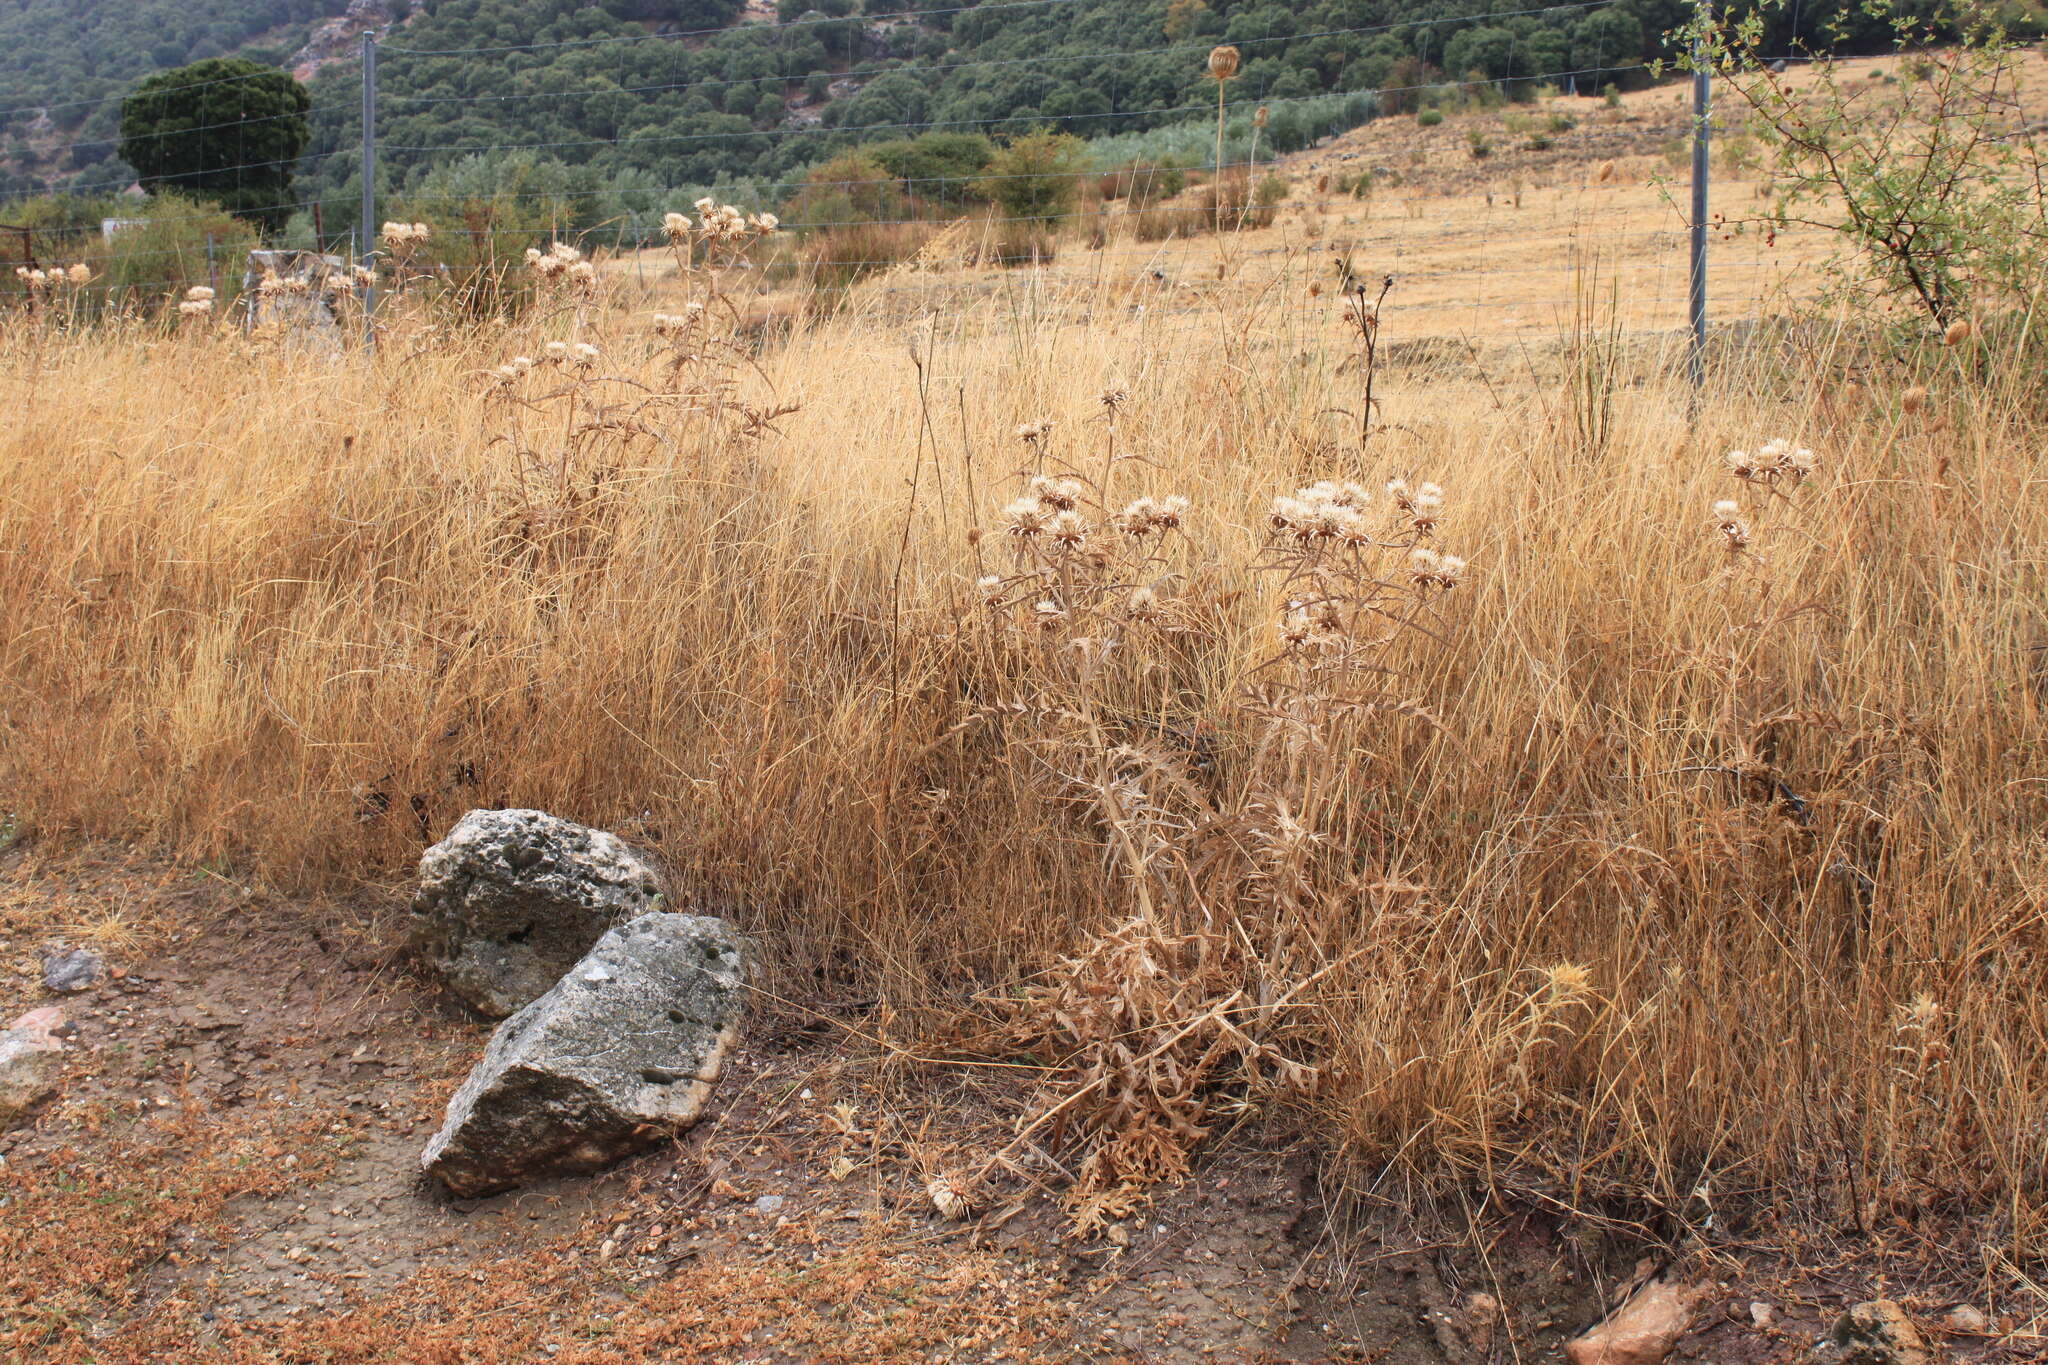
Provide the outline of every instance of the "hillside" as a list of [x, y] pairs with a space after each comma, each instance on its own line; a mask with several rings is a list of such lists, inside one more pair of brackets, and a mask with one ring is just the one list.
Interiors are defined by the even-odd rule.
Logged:
[[[1245, 62], [1229, 93], [1240, 110], [1270, 106], [1263, 146], [1283, 154], [1364, 120], [1375, 108], [1370, 92], [1405, 91], [1450, 77], [1502, 83], [1514, 95], [1573, 71], [1590, 83], [1636, 84], [1682, 9], [1666, 0], [1568, 4], [1544, 11], [1464, 0], [1328, 0], [1297, 6], [1266, 0], [1010, 0], [963, 6], [948, 0], [870, 0], [861, 11], [845, 0], [814, 8], [799, 0], [741, 10], [733, 0], [659, 6], [636, 0], [581, 7], [568, 0], [431, 0], [386, 48], [379, 65], [381, 182], [387, 191], [450, 191], [424, 178], [474, 158], [468, 185], [534, 177], [586, 193], [611, 188], [613, 202], [592, 219], [638, 212], [654, 191], [727, 185], [756, 201], [781, 201], [803, 172], [851, 146], [931, 127], [1005, 137], [1041, 124], [1091, 140], [1208, 118], [1216, 87], [1204, 74], [1204, 54], [1218, 42], [1239, 46]], [[358, 108], [352, 68], [336, 67], [315, 81], [316, 132], [307, 167], [332, 223], [347, 219], [358, 191]], [[553, 162], [577, 174], [548, 176]]]
[[[1041, 123], [1091, 139], [1202, 118], [1214, 95], [1201, 61], [1211, 44], [1234, 43], [1245, 57], [1230, 94], [1239, 106], [1270, 105], [1264, 146], [1289, 152], [1368, 116], [1362, 93], [1387, 91], [1398, 106], [1431, 82], [1485, 82], [1518, 96], [1543, 83], [1636, 86], [1688, 8], [1674, 0], [1578, 0], [1541, 10], [1502, 0], [1139, 0], [821, 0], [598, 0], [358, 0], [338, 22], [341, 0], [204, 0], [194, 5], [91, 6], [74, 16], [60, 0], [27, 0], [0, 24], [0, 116], [7, 133], [0, 160], [14, 174], [0, 189], [119, 189], [129, 172], [113, 155], [117, 92], [146, 71], [235, 50], [311, 73], [317, 126], [300, 181], [335, 222], [353, 218], [359, 166], [359, 75], [348, 40], [381, 13], [389, 17], [379, 71], [383, 187], [416, 190], [427, 170], [483, 153], [577, 170], [580, 184], [649, 189], [788, 180], [849, 145], [931, 125], [1003, 136]], [[1799, 31], [1818, 33], [1841, 5], [1802, 6]]]
[[[467, 0], [153, 0], [68, 13], [63, 0], [21, 0], [0, 22], [0, 194], [120, 191], [133, 173], [117, 156], [118, 95], [146, 72], [230, 51], [281, 64], [310, 81], [315, 136], [300, 170], [296, 202], [333, 228], [353, 222], [360, 193], [360, 71], [353, 41], [365, 28], [379, 28], [380, 190], [387, 196], [458, 202], [507, 192], [576, 206], [570, 226], [628, 222], [643, 230], [679, 193], [719, 187], [755, 202], [784, 202], [807, 173], [850, 147], [933, 129], [1003, 139], [1039, 126], [1111, 144], [1097, 161], [1206, 157], [1202, 138], [1143, 140], [1165, 126], [1195, 133], [1214, 105], [1203, 57], [1217, 43], [1241, 49], [1229, 157], [1245, 155], [1255, 106], [1269, 109], [1259, 146], [1281, 155], [1310, 146], [1373, 116], [1466, 97], [1525, 99], [1541, 91], [1643, 87], [1691, 8], [1677, 0], [1572, 0], [1542, 9], [1496, 0], [985, 0]], [[1847, 50], [1881, 43], [1883, 24], [1841, 0], [1767, 14], [1765, 50], [1791, 50], [1826, 36]]]
[[210, 57], [236, 55], [282, 64], [303, 44], [313, 25], [342, 9], [346, 0], [97, 0], [12, 0], [0, 10], [0, 190], [31, 187], [54, 176], [92, 182], [123, 176], [127, 170], [114, 154], [119, 105], [108, 101], [151, 72]]

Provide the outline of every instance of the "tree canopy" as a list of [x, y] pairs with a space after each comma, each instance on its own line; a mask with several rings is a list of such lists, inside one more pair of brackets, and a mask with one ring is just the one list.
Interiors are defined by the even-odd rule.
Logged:
[[153, 192], [168, 190], [213, 201], [232, 213], [275, 229], [290, 215], [294, 167], [310, 140], [310, 98], [305, 86], [286, 73], [243, 58], [213, 58], [163, 72], [139, 81], [122, 105], [120, 154], [136, 171], [142, 185]]

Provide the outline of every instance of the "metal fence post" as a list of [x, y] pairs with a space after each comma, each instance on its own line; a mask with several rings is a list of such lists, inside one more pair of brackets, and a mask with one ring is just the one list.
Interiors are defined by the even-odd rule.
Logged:
[[[362, 36], [362, 176], [360, 244], [363, 250], [358, 263], [366, 269], [374, 268], [375, 218], [375, 97], [376, 87], [374, 30], [366, 30]], [[374, 282], [365, 282], [363, 293], [364, 338], [366, 345], [374, 344], [373, 317], [377, 292]]]
[[1691, 334], [1688, 365], [1690, 381], [1696, 390], [1704, 384], [1706, 333], [1706, 267], [1709, 165], [1710, 99], [1710, 76], [1707, 64], [1707, 27], [1711, 21], [1711, 0], [1700, 0], [1697, 17], [1699, 28], [1692, 45], [1694, 72], [1694, 128], [1692, 154], [1692, 192], [1690, 238], [1690, 265], [1688, 299]]

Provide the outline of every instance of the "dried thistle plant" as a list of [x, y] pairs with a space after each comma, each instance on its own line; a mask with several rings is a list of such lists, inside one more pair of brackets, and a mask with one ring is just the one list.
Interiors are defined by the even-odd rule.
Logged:
[[1020, 695], [975, 717], [1006, 729], [1027, 770], [1094, 828], [1132, 913], [1057, 962], [1031, 990], [1002, 1002], [1005, 1045], [1023, 1045], [1055, 1067], [1055, 1076], [1027, 1114], [1022, 1137], [1048, 1126], [1082, 1153], [1068, 1197], [1077, 1231], [1093, 1232], [1137, 1206], [1150, 1183], [1182, 1174], [1218, 1103], [1240, 1112], [1280, 1093], [1314, 1086], [1319, 1014], [1302, 995], [1334, 965], [1308, 926], [1322, 889], [1359, 877], [1342, 850], [1315, 826], [1330, 797], [1321, 779], [1329, 751], [1358, 745], [1357, 726], [1376, 714], [1439, 722], [1392, 687], [1410, 640], [1433, 637], [1422, 621], [1467, 575], [1466, 563], [1432, 544], [1446, 516], [1442, 489], [1392, 480], [1381, 497], [1356, 482], [1321, 481], [1273, 501], [1267, 542], [1249, 566], [1279, 580], [1278, 648], [1262, 659], [1220, 727], [1250, 739], [1226, 784], [1169, 739], [1156, 719], [1174, 704], [1169, 692], [1137, 705], [1147, 681], [1172, 676], [1187, 648], [1214, 643], [1180, 590], [1190, 576], [1189, 501], [1173, 495], [1144, 494], [1114, 510], [1103, 494], [1120, 464], [1114, 427], [1129, 397], [1116, 389], [1102, 398], [1108, 450], [1099, 476], [1084, 476], [1057, 453], [1049, 420], [1022, 423], [1015, 434], [1033, 468], [996, 521], [1012, 567], [978, 580], [994, 660]]
[[667, 393], [689, 410], [717, 417], [734, 415], [740, 432], [754, 437], [773, 429], [775, 420], [797, 410], [793, 405], [755, 406], [739, 398], [742, 377], [760, 369], [744, 339], [745, 319], [728, 288], [728, 274], [748, 267], [754, 249], [781, 230], [774, 213], [750, 213], [707, 196], [696, 201], [697, 219], [673, 210], [663, 216], [663, 233], [688, 292], [679, 312], [655, 312], [651, 327], [664, 352]]

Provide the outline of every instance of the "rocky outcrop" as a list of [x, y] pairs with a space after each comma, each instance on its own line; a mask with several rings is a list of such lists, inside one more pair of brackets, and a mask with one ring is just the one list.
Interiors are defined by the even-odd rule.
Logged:
[[42, 1100], [54, 1092], [62, 1061], [63, 1045], [58, 1036], [65, 1023], [63, 1012], [55, 1006], [32, 1010], [20, 1016], [0, 1037], [0, 1132], [15, 1126]]
[[421, 8], [421, 0], [406, 0], [402, 16], [395, 16], [393, 7], [385, 0], [350, 0], [342, 14], [321, 24], [312, 31], [306, 44], [289, 58], [286, 64], [296, 79], [307, 81], [324, 66], [358, 56], [361, 33], [408, 21]]
[[612, 834], [583, 827], [534, 809], [469, 811], [445, 839], [423, 853], [414, 903], [413, 942], [456, 993], [486, 1016], [505, 1017], [545, 993], [613, 925], [656, 909], [662, 892], [656, 872]]
[[243, 280], [251, 328], [278, 330], [291, 344], [334, 355], [341, 351], [341, 333], [330, 300], [335, 288], [348, 288], [349, 265], [340, 257], [306, 250], [286, 249], [250, 251]]
[[458, 1198], [493, 1194], [547, 1175], [591, 1172], [695, 1121], [708, 1097], [736, 1032], [741, 982], [741, 950], [721, 919], [654, 912], [611, 930], [551, 989], [498, 1027], [481, 1060], [448, 1105], [446, 1121], [421, 1155], [422, 1168]]

